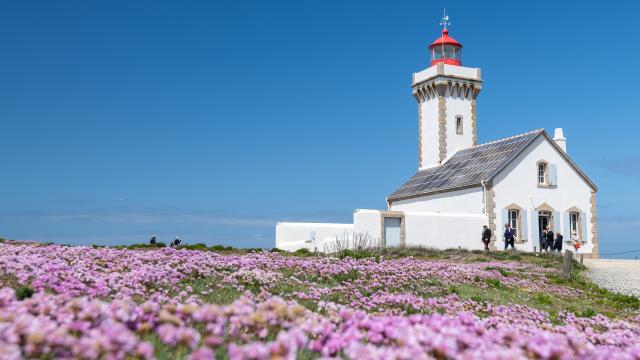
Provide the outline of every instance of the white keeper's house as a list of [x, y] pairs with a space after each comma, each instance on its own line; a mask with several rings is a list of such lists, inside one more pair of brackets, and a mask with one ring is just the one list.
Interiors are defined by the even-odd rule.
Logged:
[[279, 222], [276, 226], [276, 247], [285, 250], [309, 249], [322, 251], [332, 241], [347, 234], [366, 234], [387, 246], [420, 246], [442, 248], [484, 249], [481, 239], [482, 226], [486, 224], [493, 231], [492, 248], [503, 249], [502, 234], [504, 224], [509, 223], [517, 232], [515, 248], [524, 251], [540, 251], [540, 232], [546, 226], [565, 237], [564, 249], [569, 248], [570, 234], [575, 231], [582, 245], [578, 253], [598, 255], [598, 232], [596, 210], [596, 186], [570, 157], [567, 152], [567, 142], [562, 129], [555, 129], [553, 139], [545, 130], [540, 129], [482, 144], [477, 144], [477, 100], [483, 82], [479, 68], [462, 67], [461, 58], [462, 45], [450, 37], [446, 27], [439, 38], [430, 45], [431, 67], [413, 74], [412, 89], [418, 105], [418, 144], [419, 170], [388, 196], [386, 210], [354, 210], [352, 224]]

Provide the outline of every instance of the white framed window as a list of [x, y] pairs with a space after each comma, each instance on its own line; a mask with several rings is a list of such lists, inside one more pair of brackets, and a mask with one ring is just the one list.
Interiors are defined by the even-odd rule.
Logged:
[[518, 228], [519, 210], [511, 209], [509, 210], [508, 211], [508, 223], [513, 230], [517, 237], [518, 235]]
[[548, 163], [542, 161], [537, 163], [537, 181], [539, 185], [548, 185], [549, 183], [548, 168]]
[[463, 134], [463, 117], [461, 116], [456, 116], [456, 134], [461, 135]]
[[575, 236], [577, 239], [581, 239], [581, 234], [582, 234], [580, 214], [579, 212], [570, 212], [569, 215], [569, 225], [570, 233], [569, 235], [573, 241]]

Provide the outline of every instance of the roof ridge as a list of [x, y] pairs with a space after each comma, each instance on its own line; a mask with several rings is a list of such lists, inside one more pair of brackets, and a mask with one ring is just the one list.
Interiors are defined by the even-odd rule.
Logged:
[[546, 131], [542, 128], [541, 128], [534, 130], [523, 133], [509, 137], [495, 140], [481, 144], [476, 145], [466, 148], [467, 149], [475, 148], [500, 142], [513, 139], [516, 138], [521, 137], [535, 133]]

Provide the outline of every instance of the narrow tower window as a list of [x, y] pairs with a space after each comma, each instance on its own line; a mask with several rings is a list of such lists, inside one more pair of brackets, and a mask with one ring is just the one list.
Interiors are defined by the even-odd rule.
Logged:
[[464, 134], [463, 133], [463, 120], [462, 116], [456, 116], [456, 133], [460, 135]]

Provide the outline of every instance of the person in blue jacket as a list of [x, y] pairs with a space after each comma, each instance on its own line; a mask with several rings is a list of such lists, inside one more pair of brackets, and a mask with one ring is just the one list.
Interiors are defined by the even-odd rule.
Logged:
[[511, 245], [512, 250], [515, 250], [515, 245], [514, 247], [515, 239], [515, 233], [514, 229], [509, 226], [511, 225], [507, 223], [506, 225], [505, 223], [505, 230], [504, 234], [505, 248], [503, 249], [507, 250], [509, 245]]

